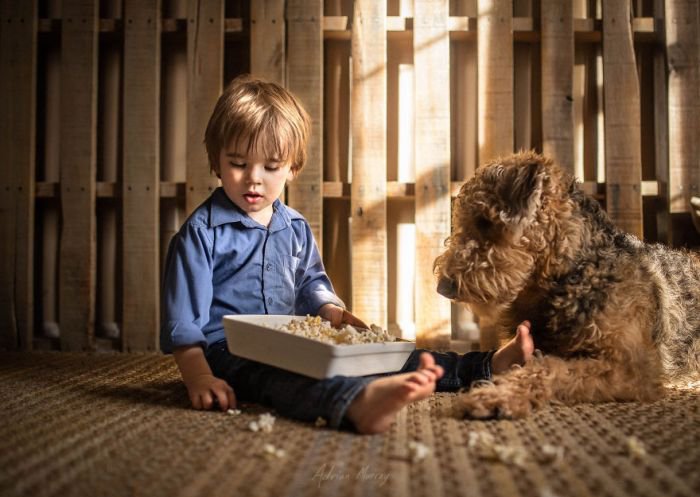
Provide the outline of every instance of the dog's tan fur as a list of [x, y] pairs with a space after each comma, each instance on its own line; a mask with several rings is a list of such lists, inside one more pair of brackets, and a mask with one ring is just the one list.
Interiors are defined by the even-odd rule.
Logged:
[[446, 250], [434, 263], [441, 293], [500, 323], [502, 331], [511, 331], [524, 319], [531, 320], [534, 343], [545, 355], [495, 377], [493, 382], [471, 390], [461, 396], [466, 413], [475, 417], [520, 417], [551, 401], [566, 403], [657, 399], [666, 378], [697, 377], [700, 367], [700, 258], [689, 252], [645, 243], [618, 230], [596, 201], [584, 195], [575, 180], [550, 160], [532, 152], [521, 152], [480, 167], [473, 178], [464, 184], [454, 204], [452, 236], [446, 241]]

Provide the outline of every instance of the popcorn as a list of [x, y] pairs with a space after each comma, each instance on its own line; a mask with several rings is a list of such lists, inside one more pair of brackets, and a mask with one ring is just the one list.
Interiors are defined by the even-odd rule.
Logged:
[[241, 414], [241, 410], [237, 409], [229, 409], [225, 412], [229, 415], [232, 416], [236, 416]]
[[273, 445], [268, 443], [264, 445], [263, 449], [264, 451], [264, 455], [279, 458], [284, 458], [286, 455], [286, 451], [277, 448]]
[[513, 464], [517, 466], [524, 467], [529, 453], [521, 446], [512, 446], [495, 443], [494, 436], [487, 432], [469, 432], [468, 447], [474, 450], [481, 459], [494, 460], [509, 464]]
[[645, 447], [641, 440], [636, 437], [632, 436], [627, 438], [627, 448], [630, 456], [637, 458], [643, 458], [647, 456], [646, 448]]
[[543, 487], [540, 491], [540, 497], [559, 497], [548, 487]]
[[346, 325], [340, 329], [333, 328], [330, 323], [318, 316], [312, 317], [307, 315], [304, 320], [294, 319], [287, 324], [279, 327], [278, 329], [292, 334], [336, 345], [342, 345], [385, 342], [391, 342], [396, 340], [396, 338], [380, 327], [373, 324], [369, 329], [358, 329], [350, 325]]
[[262, 431], [267, 433], [271, 432], [276, 418], [269, 413], [265, 413], [260, 415], [257, 421], [251, 421], [248, 425], [249, 429], [254, 432]]
[[416, 441], [410, 441], [408, 445], [411, 456], [412, 462], [416, 462], [423, 459], [431, 454], [431, 449], [423, 443]]
[[494, 436], [487, 432], [468, 432], [468, 447], [472, 449], [477, 449], [483, 446], [489, 447], [494, 445]]
[[315, 426], [321, 428], [319, 427], [324, 427], [327, 425], [327, 421], [323, 418], [319, 416], [316, 420], [315, 422]]
[[563, 460], [564, 456], [564, 451], [563, 447], [559, 446], [555, 446], [550, 444], [545, 444], [541, 446], [541, 454], [544, 460], [543, 462], [559, 463]]

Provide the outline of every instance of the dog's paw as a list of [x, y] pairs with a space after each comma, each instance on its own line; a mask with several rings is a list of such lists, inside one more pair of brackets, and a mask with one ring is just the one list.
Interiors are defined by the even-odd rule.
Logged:
[[495, 418], [512, 419], [525, 417], [531, 413], [532, 407], [528, 400], [514, 396], [508, 392], [495, 386], [486, 386], [473, 389], [461, 396], [460, 403], [466, 417], [477, 419], [488, 419]]

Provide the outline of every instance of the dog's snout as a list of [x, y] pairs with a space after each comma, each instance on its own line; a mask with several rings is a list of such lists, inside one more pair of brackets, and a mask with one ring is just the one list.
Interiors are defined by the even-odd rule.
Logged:
[[441, 277], [438, 282], [437, 288], [437, 292], [441, 295], [449, 299], [455, 299], [457, 295], [457, 286], [454, 280], [450, 279], [446, 277]]

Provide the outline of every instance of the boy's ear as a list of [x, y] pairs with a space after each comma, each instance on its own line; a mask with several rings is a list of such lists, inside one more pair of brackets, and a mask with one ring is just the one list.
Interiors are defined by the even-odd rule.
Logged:
[[298, 169], [293, 166], [289, 169], [287, 177], [287, 182], [293, 181], [296, 177], [298, 173]]

